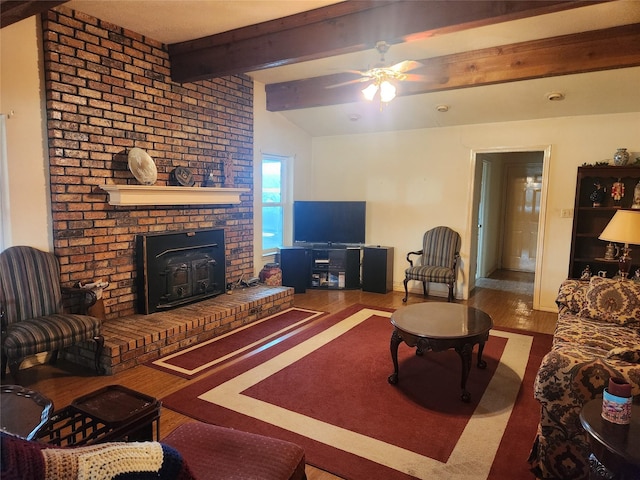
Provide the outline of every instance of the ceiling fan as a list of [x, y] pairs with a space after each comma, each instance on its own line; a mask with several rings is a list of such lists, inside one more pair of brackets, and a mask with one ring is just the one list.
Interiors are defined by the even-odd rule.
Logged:
[[380, 55], [380, 63], [376, 66], [365, 71], [353, 70], [346, 71], [352, 73], [358, 74], [362, 77], [356, 79], [328, 86], [327, 88], [334, 88], [357, 83], [372, 82], [361, 91], [365, 98], [370, 101], [374, 100], [378, 91], [381, 103], [387, 103], [395, 98], [397, 89], [397, 83], [403, 81], [426, 81], [426, 76], [407, 73], [424, 65], [416, 61], [406, 60], [395, 64], [389, 67], [384, 66], [385, 62], [385, 55], [391, 46], [382, 40], [376, 43], [376, 49]]

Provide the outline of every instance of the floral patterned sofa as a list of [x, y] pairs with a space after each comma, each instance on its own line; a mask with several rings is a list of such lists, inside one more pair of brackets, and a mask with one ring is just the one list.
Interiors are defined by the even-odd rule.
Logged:
[[541, 417], [530, 458], [532, 470], [539, 478], [564, 480], [587, 479], [589, 475], [589, 451], [588, 438], [580, 423], [579, 416], [582, 406], [592, 399], [601, 397], [610, 377], [622, 378], [631, 384], [635, 402], [640, 401], [640, 283], [628, 280], [622, 281], [597, 277], [592, 277], [589, 281], [565, 280], [560, 287], [556, 302], [559, 308], [558, 320], [554, 336], [552, 349], [542, 360], [534, 385], [534, 395], [541, 405]]

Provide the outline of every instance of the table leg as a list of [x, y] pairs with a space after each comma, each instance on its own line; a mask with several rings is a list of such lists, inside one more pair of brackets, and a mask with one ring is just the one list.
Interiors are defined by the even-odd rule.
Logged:
[[461, 358], [462, 368], [461, 387], [462, 391], [461, 400], [468, 403], [470, 400], [470, 393], [466, 389], [466, 385], [470, 370], [472, 353], [473, 345], [466, 343], [461, 347], [454, 348]]
[[397, 330], [398, 329], [394, 329], [391, 336], [390, 348], [392, 361], [394, 366], [394, 372], [388, 378], [388, 382], [393, 385], [397, 384], [398, 380], [398, 357], [397, 359], [398, 351], [398, 347], [402, 340], [402, 339]]
[[484, 348], [485, 342], [480, 342], [479, 345], [478, 354], [477, 367], [481, 369], [486, 369], [487, 365], [486, 361], [482, 360], [482, 356]]

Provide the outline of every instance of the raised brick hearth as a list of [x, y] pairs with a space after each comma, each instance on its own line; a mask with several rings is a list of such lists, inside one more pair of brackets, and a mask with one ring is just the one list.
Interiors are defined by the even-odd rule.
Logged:
[[[241, 289], [236, 289], [230, 294], [224, 294], [217, 297], [167, 311], [144, 315], [139, 314], [103, 321], [103, 333], [105, 337], [105, 346], [101, 362], [108, 374], [114, 374], [158, 358], [190, 345], [212, 338], [232, 329], [236, 328], [293, 306], [294, 290], [289, 287], [275, 287], [258, 286]], [[93, 343], [88, 343], [65, 352], [65, 357], [73, 362], [93, 368], [94, 348]]]

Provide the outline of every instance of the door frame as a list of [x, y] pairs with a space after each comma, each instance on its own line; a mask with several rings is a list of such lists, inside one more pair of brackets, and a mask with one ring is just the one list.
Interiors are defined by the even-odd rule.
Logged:
[[482, 177], [483, 169], [479, 167], [478, 162], [483, 163], [478, 158], [479, 154], [496, 153], [527, 152], [543, 152], [542, 179], [542, 187], [540, 204], [539, 225], [537, 236], [537, 242], [536, 263], [534, 275], [533, 309], [540, 310], [541, 282], [541, 276], [543, 260], [543, 250], [546, 220], [548, 189], [551, 153], [551, 145], [541, 145], [539, 146], [517, 147], [501, 147], [471, 150], [470, 175], [471, 180], [468, 210], [470, 212], [468, 228], [471, 240], [469, 265], [470, 269], [469, 273], [470, 291], [475, 287], [475, 279], [478, 263], [478, 235], [487, 233], [478, 229], [479, 213], [481, 199]]

